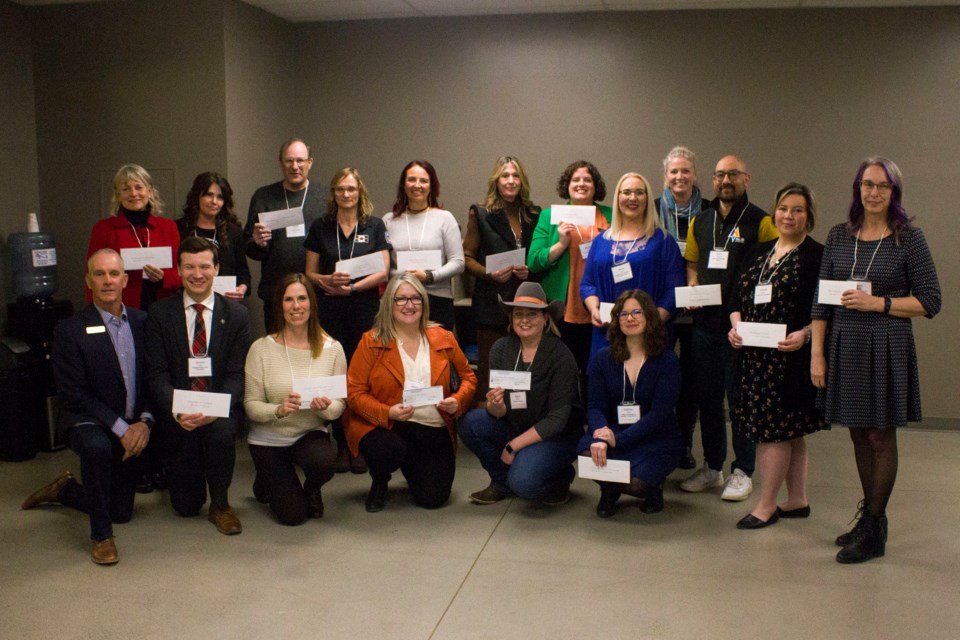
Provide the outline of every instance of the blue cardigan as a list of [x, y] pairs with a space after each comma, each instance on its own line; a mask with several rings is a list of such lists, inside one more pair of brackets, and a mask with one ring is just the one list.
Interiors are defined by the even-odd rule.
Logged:
[[[622, 292], [633, 289], [641, 289], [652, 297], [657, 307], [666, 309], [672, 317], [676, 309], [674, 288], [686, 284], [686, 267], [677, 243], [661, 229], [657, 229], [642, 250], [636, 250], [626, 256], [626, 260], [631, 266], [633, 277], [618, 283], [614, 282], [612, 271], [614, 260], [612, 252], [616, 240], [605, 238], [606, 232], [594, 239], [586, 263], [580, 287], [580, 293], [583, 300], [590, 296], [597, 296], [601, 302], [613, 303]], [[591, 351], [591, 358], [601, 349], [607, 345], [606, 327], [600, 328], [594, 327]], [[624, 257], [617, 257], [616, 264], [624, 263]]]

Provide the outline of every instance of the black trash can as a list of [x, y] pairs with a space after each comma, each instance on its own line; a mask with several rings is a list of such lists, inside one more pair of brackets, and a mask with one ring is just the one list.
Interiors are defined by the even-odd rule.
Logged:
[[45, 434], [46, 418], [44, 404], [42, 358], [38, 352], [21, 339], [13, 337], [0, 338], [0, 425], [0, 461], [23, 461], [32, 459], [37, 455], [40, 438]]

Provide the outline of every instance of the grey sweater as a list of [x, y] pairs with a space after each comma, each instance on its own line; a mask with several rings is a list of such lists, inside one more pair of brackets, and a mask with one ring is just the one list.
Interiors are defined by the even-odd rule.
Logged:
[[387, 239], [394, 249], [391, 253], [391, 277], [397, 274], [397, 259], [396, 255], [398, 251], [441, 250], [442, 267], [434, 271], [435, 281], [425, 287], [429, 295], [447, 298], [453, 298], [451, 279], [464, 271], [465, 266], [460, 229], [458, 224], [451, 212], [440, 209], [430, 208], [423, 212], [416, 214], [402, 214], [396, 218], [391, 211], [382, 218], [388, 233]]

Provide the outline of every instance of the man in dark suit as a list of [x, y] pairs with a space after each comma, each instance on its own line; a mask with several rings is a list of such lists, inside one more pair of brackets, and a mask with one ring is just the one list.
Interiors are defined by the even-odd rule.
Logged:
[[[250, 339], [247, 312], [244, 307], [213, 292], [214, 279], [219, 271], [217, 248], [205, 238], [189, 237], [178, 248], [178, 268], [183, 288], [181, 293], [157, 302], [149, 308], [146, 331], [146, 384], [157, 413], [156, 439], [168, 476], [170, 498], [176, 513], [186, 517], [198, 515], [210, 492], [209, 519], [222, 534], [230, 535], [242, 533], [242, 525], [227, 501], [235, 463], [235, 440], [244, 391], [244, 365]], [[229, 417], [206, 416], [201, 413], [173, 413], [174, 389], [231, 395]]]
[[61, 408], [58, 428], [65, 429], [68, 444], [80, 457], [83, 485], [79, 484], [69, 471], [65, 471], [52, 482], [31, 495], [21, 504], [24, 510], [45, 503], [59, 503], [79, 509], [89, 515], [93, 544], [91, 558], [96, 564], [115, 564], [119, 560], [111, 524], [128, 522], [132, 516], [136, 481], [140, 472], [138, 457], [149, 443], [154, 417], [146, 407], [143, 380], [143, 343], [146, 312], [123, 306], [122, 293], [128, 279], [120, 254], [111, 249], [102, 249], [89, 257], [86, 282], [92, 293], [93, 304], [58, 325], [54, 337], [52, 360]]

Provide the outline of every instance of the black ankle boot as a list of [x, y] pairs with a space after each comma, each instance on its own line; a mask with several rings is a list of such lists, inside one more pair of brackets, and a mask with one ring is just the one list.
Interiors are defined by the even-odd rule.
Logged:
[[596, 508], [597, 515], [602, 518], [609, 518], [616, 514], [618, 510], [617, 502], [621, 494], [620, 489], [611, 483], [601, 483], [601, 493], [599, 502]]
[[653, 487], [649, 487], [643, 500], [640, 507], [641, 512], [648, 514], [657, 513], [663, 511], [664, 505], [662, 486], [657, 486]]
[[378, 481], [374, 480], [367, 497], [365, 507], [367, 512], [373, 513], [378, 512], [383, 510], [385, 506], [385, 500], [387, 495], [388, 485], [388, 481]]
[[843, 547], [850, 543], [854, 536], [861, 526], [862, 518], [863, 515], [866, 511], [866, 502], [864, 498], [858, 504], [857, 511], [853, 520], [856, 524], [849, 532], [842, 534], [836, 538], [835, 543], [838, 547]]
[[874, 558], [881, 557], [885, 554], [885, 543], [887, 538], [888, 522], [886, 516], [880, 516], [864, 513], [851, 537], [851, 541], [839, 551], [836, 558], [839, 563], [848, 564], [864, 562]]

